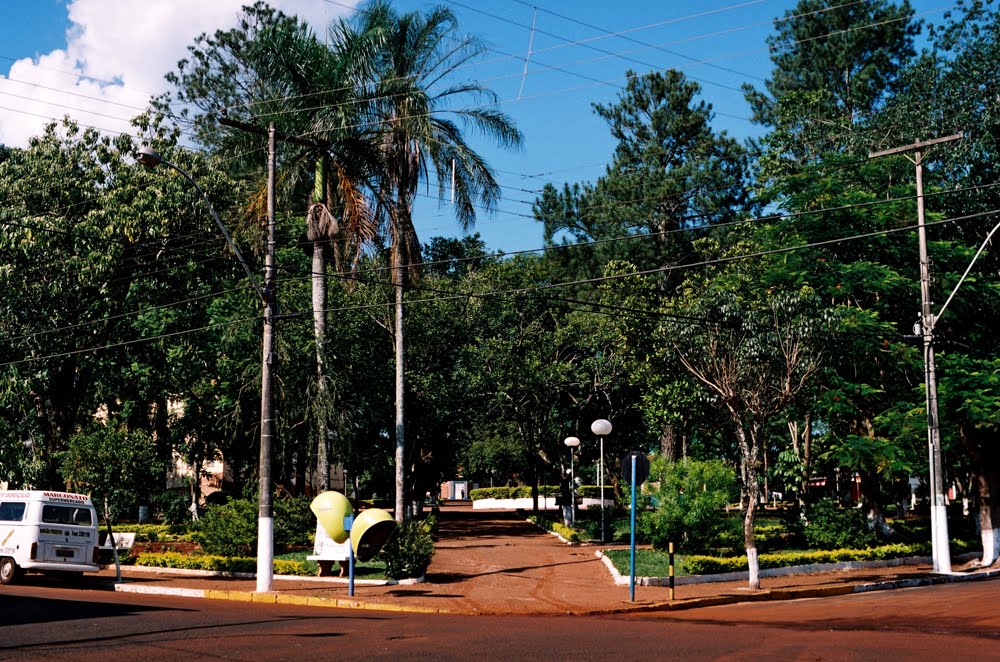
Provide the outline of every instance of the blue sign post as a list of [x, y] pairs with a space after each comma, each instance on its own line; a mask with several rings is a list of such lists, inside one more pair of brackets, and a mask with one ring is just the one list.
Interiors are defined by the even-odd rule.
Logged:
[[635, 585], [635, 569], [636, 547], [635, 540], [636, 518], [636, 500], [637, 490], [636, 469], [636, 456], [631, 454], [631, 534], [630, 557], [630, 601], [634, 603]]
[[635, 542], [637, 489], [639, 484], [644, 483], [649, 475], [650, 466], [648, 458], [643, 453], [633, 450], [622, 460], [622, 475], [631, 482], [631, 535], [630, 558], [630, 601], [634, 601], [636, 546]]
[[[349, 539], [348, 543], [349, 551], [349, 556], [348, 560], [349, 566], [349, 596], [353, 597], [355, 593], [355, 557], [353, 545]], [[353, 514], [344, 517], [344, 530], [349, 533], [352, 527], [354, 520]]]

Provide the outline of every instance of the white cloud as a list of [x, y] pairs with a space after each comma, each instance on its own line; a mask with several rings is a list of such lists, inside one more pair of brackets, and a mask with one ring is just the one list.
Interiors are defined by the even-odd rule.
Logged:
[[[67, 8], [72, 27], [67, 31], [67, 47], [33, 58], [22, 59], [13, 64], [7, 78], [0, 76], [0, 144], [23, 146], [51, 120], [69, 114], [82, 124], [116, 132], [129, 132], [128, 119], [142, 111], [151, 96], [167, 89], [163, 76], [175, 68], [177, 61], [187, 56], [187, 47], [198, 34], [233, 27], [240, 8], [252, 0], [71, 0]], [[330, 21], [349, 12], [345, 7], [318, 0], [271, 0], [270, 4], [286, 13], [299, 16], [321, 34]]]

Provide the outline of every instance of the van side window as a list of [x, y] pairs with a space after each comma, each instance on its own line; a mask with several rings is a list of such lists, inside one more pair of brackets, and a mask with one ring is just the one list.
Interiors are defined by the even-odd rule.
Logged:
[[26, 507], [26, 503], [10, 502], [0, 503], [0, 521], [22, 521]]

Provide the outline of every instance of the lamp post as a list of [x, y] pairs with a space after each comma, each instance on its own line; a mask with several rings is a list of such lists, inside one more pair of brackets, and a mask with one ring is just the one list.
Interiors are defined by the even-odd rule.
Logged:
[[262, 349], [259, 478], [258, 543], [257, 556], [256, 592], [271, 592], [273, 576], [273, 514], [270, 471], [271, 459], [271, 444], [274, 433], [273, 402], [272, 393], [273, 382], [272, 367], [274, 332], [273, 326], [276, 313], [275, 206], [275, 135], [273, 122], [268, 129], [267, 240], [264, 290], [259, 287], [248, 265], [212, 206], [207, 194], [188, 173], [176, 165], [166, 160], [149, 147], [143, 146], [136, 151], [135, 158], [141, 164], [151, 168], [163, 164], [178, 172], [198, 191], [211, 215], [242, 267], [265, 308]]
[[575, 508], [576, 504], [575, 493], [576, 489], [574, 463], [574, 454], [575, 450], [580, 444], [580, 439], [574, 436], [571, 436], [564, 439], [564, 444], [569, 448], [570, 452], [571, 465], [570, 474], [571, 493], [570, 518], [571, 524], [575, 526]]
[[603, 440], [604, 436], [610, 434], [612, 430], [612, 424], [607, 419], [598, 419], [593, 422], [591, 426], [591, 430], [599, 439], [600, 448], [599, 467], [599, 494], [601, 513], [601, 541], [604, 542], [605, 538], [605, 524], [604, 475], [604, 463]]

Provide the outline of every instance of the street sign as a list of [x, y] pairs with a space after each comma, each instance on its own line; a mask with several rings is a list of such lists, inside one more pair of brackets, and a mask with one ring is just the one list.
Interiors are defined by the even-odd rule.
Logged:
[[649, 475], [650, 467], [649, 461], [645, 454], [639, 451], [632, 450], [622, 459], [622, 475], [626, 483], [631, 484], [632, 478], [632, 457], [635, 456], [636, 460], [635, 464], [636, 480], [636, 484], [641, 484], [645, 482]]

